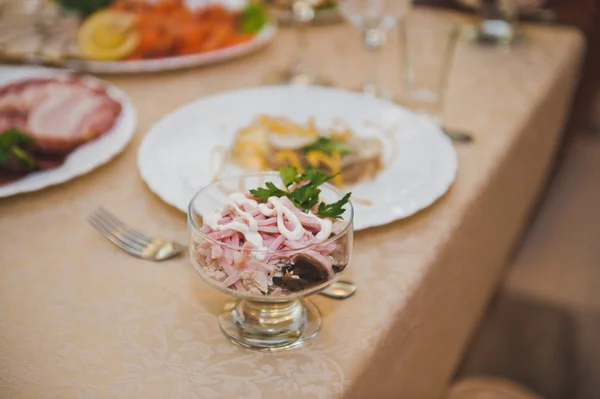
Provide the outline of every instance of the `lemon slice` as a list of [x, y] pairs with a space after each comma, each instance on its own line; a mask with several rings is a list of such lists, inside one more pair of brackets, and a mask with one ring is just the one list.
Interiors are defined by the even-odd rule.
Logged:
[[77, 36], [79, 48], [83, 56], [88, 59], [103, 61], [119, 60], [132, 53], [135, 49], [139, 40], [139, 36], [135, 29], [135, 16], [126, 12], [114, 10], [106, 10], [95, 13], [84, 21], [78, 32]]

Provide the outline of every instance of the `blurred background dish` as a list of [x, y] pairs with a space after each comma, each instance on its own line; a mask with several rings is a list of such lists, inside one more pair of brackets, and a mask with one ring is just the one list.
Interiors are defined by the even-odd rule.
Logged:
[[84, 174], [105, 163], [123, 150], [133, 136], [136, 123], [135, 111], [127, 96], [120, 90], [106, 82], [91, 77], [75, 75], [63, 71], [37, 67], [10, 67], [2, 66], [0, 73], [0, 197], [4, 197], [37, 190], [66, 181]]
[[239, 131], [247, 127], [261, 114], [284, 116], [299, 124], [313, 118], [317, 127], [324, 129], [341, 118], [351, 127], [356, 138], [367, 139], [377, 138], [383, 142], [382, 166], [377, 173], [354, 184], [344, 184], [343, 189], [351, 192], [356, 213], [355, 230], [386, 224], [406, 217], [429, 206], [446, 192], [454, 180], [457, 169], [456, 153], [449, 139], [435, 125], [405, 109], [387, 101], [344, 90], [315, 87], [278, 86], [228, 92], [193, 102], [167, 115], [151, 128], [143, 140], [138, 153], [138, 168], [143, 179], [152, 191], [169, 204], [185, 212], [190, 199], [198, 190], [217, 178], [247, 173], [247, 169], [231, 163], [221, 170], [222, 158], [232, 146]]
[[4, 2], [0, 18], [0, 52], [5, 59], [12, 62], [31, 62], [49, 64], [98, 73], [119, 73], [152, 71], [176, 69], [218, 62], [238, 57], [257, 50], [272, 40], [277, 29], [270, 23], [266, 9], [257, 3], [243, 1], [236, 4], [224, 1], [197, 4], [180, 0], [161, 0], [154, 2], [135, 0], [97, 0], [89, 2], [72, 0], [44, 1], [24, 1], [10, 0]]
[[[261, 171], [276, 170], [290, 165], [303, 172], [309, 167], [316, 168], [334, 177], [330, 182], [339, 188], [355, 184], [361, 181], [373, 179], [383, 167], [383, 141], [376, 137], [363, 138], [359, 136], [341, 119], [334, 120], [331, 125], [323, 128], [316, 125], [314, 118], [310, 118], [306, 123], [298, 123], [288, 118], [260, 115], [247, 126], [237, 132], [233, 143], [225, 152], [224, 162], [231, 163], [250, 171]], [[220, 168], [221, 172], [227, 169], [227, 164]]]

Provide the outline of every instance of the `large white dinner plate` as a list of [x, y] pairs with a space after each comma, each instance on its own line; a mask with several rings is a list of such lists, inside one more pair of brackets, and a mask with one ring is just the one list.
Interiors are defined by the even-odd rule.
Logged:
[[[230, 92], [202, 99], [182, 107], [161, 119], [144, 138], [138, 152], [138, 168], [143, 179], [152, 191], [168, 203], [185, 212], [189, 201], [200, 188], [211, 182], [215, 172], [211, 154], [216, 146], [230, 146], [238, 129], [248, 125], [258, 114], [285, 116], [303, 124], [309, 117], [315, 117], [318, 126], [324, 127], [340, 117], [359, 135], [381, 137], [385, 146], [385, 162], [390, 164], [371, 181], [366, 181], [345, 189], [352, 191], [355, 205], [355, 230], [385, 224], [408, 216], [430, 205], [447, 191], [455, 177], [457, 169], [457, 157], [451, 142], [436, 126], [405, 109], [389, 102], [360, 94], [337, 89], [310, 87], [275, 86]], [[392, 138], [383, 137], [381, 130], [372, 127], [374, 123], [387, 127]]]
[[273, 24], [267, 25], [249, 41], [233, 46], [208, 52], [188, 55], [163, 58], [125, 61], [90, 61], [80, 60], [67, 62], [65, 65], [71, 68], [92, 73], [112, 74], [165, 71], [181, 69], [211, 64], [233, 59], [255, 52], [268, 44], [274, 37], [277, 29]]
[[[0, 185], [0, 198], [22, 193], [34, 191], [53, 185], [59, 184], [89, 172], [107, 162], [124, 149], [133, 136], [136, 124], [136, 113], [134, 108], [126, 94], [117, 88], [103, 81], [90, 77], [82, 77], [83, 81], [93, 87], [104, 87], [112, 98], [121, 103], [122, 111], [113, 128], [105, 135], [78, 148], [67, 157], [65, 163], [56, 169], [34, 172], [19, 180], [5, 185]], [[38, 67], [8, 67], [0, 66], [0, 86], [12, 81], [36, 77], [63, 77], [69, 74], [65, 71]]]

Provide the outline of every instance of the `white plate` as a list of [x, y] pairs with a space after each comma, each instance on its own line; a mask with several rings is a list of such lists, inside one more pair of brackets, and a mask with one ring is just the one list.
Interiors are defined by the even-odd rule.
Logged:
[[148, 72], [175, 70], [216, 63], [240, 57], [259, 50], [272, 40], [277, 30], [274, 25], [266, 25], [255, 37], [245, 43], [209, 52], [173, 57], [141, 60], [105, 62], [95, 61], [69, 61], [65, 65], [71, 68], [92, 73], [106, 74]]
[[[101, 137], [78, 148], [67, 157], [65, 163], [56, 169], [32, 173], [21, 179], [11, 183], [0, 186], [0, 197], [5, 197], [21, 193], [35, 191], [53, 185], [59, 184], [84, 174], [107, 162], [124, 149], [133, 136], [136, 124], [136, 115], [134, 107], [124, 92], [107, 83], [91, 77], [85, 77], [83, 81], [91, 86], [101, 86], [106, 88], [109, 96], [122, 104], [122, 112], [111, 131]], [[46, 68], [30, 67], [0, 67], [0, 85], [4, 85], [12, 81], [35, 77], [62, 77], [67, 76], [68, 72]]]
[[[159, 121], [144, 138], [138, 152], [138, 167], [142, 177], [152, 191], [169, 204], [185, 212], [190, 199], [200, 188], [210, 183], [214, 173], [210, 154], [216, 146], [230, 146], [238, 129], [247, 125], [259, 114], [286, 116], [302, 124], [311, 116], [315, 117], [318, 126], [325, 127], [338, 117], [346, 121], [358, 135], [382, 137], [386, 150], [385, 161], [391, 163], [371, 181], [362, 182], [348, 189], [352, 191], [356, 210], [355, 230], [386, 224], [408, 216], [428, 206], [445, 193], [454, 180], [457, 169], [457, 157], [451, 142], [436, 126], [405, 109], [386, 101], [343, 90], [315, 87], [276, 86], [230, 92], [199, 100], [176, 110]], [[393, 128], [393, 140], [383, 137], [380, 130], [365, 125], [366, 120]], [[364, 200], [371, 201], [371, 205], [364, 204]]]

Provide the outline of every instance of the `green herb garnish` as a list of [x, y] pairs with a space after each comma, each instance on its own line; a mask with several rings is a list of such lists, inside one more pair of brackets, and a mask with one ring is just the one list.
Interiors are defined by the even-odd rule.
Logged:
[[[287, 197], [300, 209], [307, 212], [318, 204], [316, 215], [319, 216], [340, 219], [344, 211], [343, 207], [348, 203], [351, 193], [346, 194], [341, 200], [331, 204], [319, 203], [321, 190], [318, 187], [335, 177], [326, 174], [319, 170], [311, 167], [307, 168], [304, 173], [299, 174], [296, 168], [292, 166], [287, 166], [280, 169], [280, 176], [285, 186], [285, 190], [280, 189], [271, 182], [266, 182], [266, 188], [261, 187], [256, 189], [250, 190], [251, 194], [262, 202], [266, 203], [269, 197]], [[291, 192], [288, 188], [294, 184], [301, 184]]]
[[308, 183], [297, 188], [291, 192], [289, 197], [292, 201], [298, 208], [303, 209], [306, 213], [315, 206], [319, 201], [319, 195], [321, 191], [318, 187], [311, 182]]
[[240, 18], [240, 28], [243, 33], [253, 34], [258, 32], [267, 24], [268, 20], [268, 15], [264, 7], [255, 3], [249, 2], [244, 8], [241, 13]]
[[352, 153], [352, 149], [347, 145], [339, 141], [329, 138], [321, 136], [314, 142], [308, 145], [303, 148], [304, 152], [307, 153], [311, 151], [316, 151], [324, 153], [328, 155], [332, 155], [335, 151], [342, 155], [346, 155]]
[[28, 153], [27, 148], [33, 143], [33, 139], [20, 131], [19, 129], [12, 127], [0, 133], [0, 168], [3, 168], [18, 172], [23, 171], [30, 171], [35, 169], [35, 159]]
[[76, 11], [86, 16], [94, 12], [109, 6], [115, 1], [113, 0], [58, 0], [58, 2], [62, 8], [69, 10]]
[[324, 217], [338, 218], [338, 215], [341, 215], [344, 211], [343, 207], [349, 200], [351, 193], [347, 193], [342, 199], [334, 203], [330, 204], [320, 203], [318, 208], [317, 215]]
[[292, 166], [288, 166], [286, 167], [281, 167], [279, 171], [280, 172], [280, 176], [286, 188], [295, 183], [298, 183], [299, 175], [298, 177], [298, 172], [296, 168]]
[[312, 168], [314, 167], [309, 167], [300, 177], [301, 180], [306, 180], [310, 181], [313, 185], [317, 187], [327, 182], [338, 175], [329, 175], [325, 173], [318, 169]]
[[29, 171], [35, 169], [35, 162], [31, 155], [23, 149], [19, 147], [12, 147], [11, 152], [14, 158], [18, 163], [20, 167]]
[[33, 143], [33, 139], [22, 132], [18, 128], [12, 127], [0, 133], [0, 148], [7, 149], [14, 146], [18, 146], [22, 147], [27, 146]]
[[282, 190], [278, 188], [271, 182], [266, 183], [267, 188], [259, 188], [254, 190], [250, 190], [250, 193], [255, 197], [265, 203], [267, 202], [269, 198], [274, 196], [279, 198], [285, 196], [289, 196], [289, 192]]

